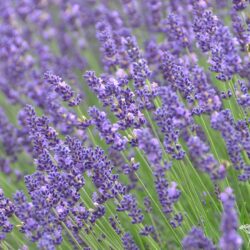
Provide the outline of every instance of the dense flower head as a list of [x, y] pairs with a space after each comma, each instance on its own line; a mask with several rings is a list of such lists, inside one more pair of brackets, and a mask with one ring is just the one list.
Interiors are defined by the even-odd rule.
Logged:
[[14, 226], [10, 222], [8, 218], [11, 217], [15, 210], [13, 203], [7, 198], [5, 197], [2, 189], [0, 189], [0, 243], [6, 236], [6, 234], [11, 232], [12, 231]]
[[211, 66], [210, 65], [210, 70], [215, 72], [218, 73], [217, 78], [222, 81], [226, 81], [231, 79], [233, 74], [239, 72], [240, 68], [241, 60], [242, 59], [238, 56], [235, 44], [235, 40], [233, 39], [231, 35], [228, 27], [220, 25], [215, 35], [215, 45], [216, 43], [219, 45], [216, 45], [211, 48], [211, 52], [212, 54], [210, 62]]
[[[144, 117], [140, 110], [140, 106], [137, 105], [136, 98], [134, 93], [131, 89], [126, 86], [122, 86], [128, 84], [128, 82], [125, 75], [118, 79], [112, 78], [106, 75], [102, 75], [100, 78], [96, 77], [94, 72], [89, 71], [83, 76], [87, 81], [89, 85], [98, 96], [102, 102], [104, 106], [109, 106], [112, 112], [114, 113], [118, 120], [117, 125], [120, 129], [124, 130], [131, 127], [139, 127], [145, 123]], [[142, 76], [138, 71], [136, 78], [138, 82], [140, 81], [144, 85], [145, 78], [144, 76], [145, 72], [142, 72]], [[138, 85], [137, 93], [142, 92]]]
[[162, 154], [160, 145], [157, 139], [152, 136], [149, 129], [136, 129], [138, 130], [134, 130], [134, 132], [138, 139], [138, 147], [145, 152], [149, 161], [153, 164], [159, 164], [162, 158]]
[[8, 118], [5, 113], [4, 110], [0, 109], [0, 139], [3, 145], [4, 149], [4, 150], [8, 156], [12, 158], [12, 160], [16, 160], [18, 152], [20, 151], [18, 140], [19, 140], [18, 135], [18, 129], [17, 129], [10, 123]]
[[242, 151], [244, 151], [245, 150], [243, 144], [248, 145], [248, 131], [245, 135], [243, 131], [242, 132], [240, 131], [239, 126], [245, 127], [245, 122], [243, 121], [239, 121], [238, 125], [234, 122], [233, 118], [229, 110], [224, 110], [218, 113], [214, 113], [212, 117], [211, 118], [212, 127], [220, 131], [226, 143], [228, 153], [230, 157], [235, 169], [240, 170], [242, 170], [242, 174], [238, 176], [241, 181], [245, 181], [249, 179], [249, 168], [246, 164], [242, 156]]
[[123, 44], [127, 53], [128, 57], [130, 62], [134, 62], [138, 61], [141, 57], [140, 51], [135, 37], [133, 36], [128, 36], [123, 39]]
[[104, 138], [107, 144], [112, 144], [112, 147], [118, 150], [123, 150], [125, 147], [127, 142], [127, 138], [122, 136], [118, 131], [119, 129], [119, 125], [117, 124], [112, 124], [108, 119], [106, 116], [105, 112], [99, 110], [95, 107], [91, 107], [89, 110], [89, 114], [92, 118], [92, 122], [96, 127], [102, 138]]
[[221, 229], [223, 233], [222, 237], [220, 240], [220, 245], [221, 249], [239, 249], [242, 244], [242, 239], [238, 233], [237, 235], [237, 231], [238, 221], [237, 214], [234, 207], [235, 200], [233, 192], [233, 190], [229, 187], [225, 189], [225, 190], [220, 196], [223, 206], [224, 210], [222, 218]]
[[101, 21], [96, 24], [97, 35], [96, 33], [97, 38], [101, 44], [101, 50], [104, 55], [104, 65], [111, 67], [116, 65], [117, 61], [116, 56], [117, 58], [116, 46], [115, 42], [113, 38], [111, 28], [108, 22], [102, 21]]
[[56, 75], [54, 75], [50, 72], [46, 72], [44, 75], [45, 80], [52, 86], [55, 91], [56, 92], [62, 97], [63, 101], [68, 102], [69, 106], [78, 106], [81, 101], [81, 99], [79, 95], [78, 96], [74, 96], [74, 93], [71, 87], [58, 76]]
[[245, 0], [233, 0], [233, 6], [236, 11], [240, 11], [246, 8], [247, 6], [247, 1]]
[[234, 33], [241, 47], [241, 50], [244, 51], [247, 49], [247, 45], [250, 41], [250, 37], [249, 30], [245, 26], [244, 22], [241, 18], [236, 11], [232, 11], [231, 16], [233, 24], [233, 27]]
[[219, 165], [219, 164], [216, 160], [213, 155], [209, 153], [209, 147], [197, 136], [193, 136], [195, 137], [190, 137], [187, 143], [189, 148], [191, 157], [193, 158], [194, 162], [196, 162], [198, 168], [199, 168], [203, 171], [207, 172], [213, 180], [219, 179], [223, 179], [224, 178], [226, 174], [226, 170], [224, 165]]
[[248, 92], [248, 88], [245, 82], [243, 81], [238, 81], [238, 85], [236, 89], [236, 95], [238, 104], [242, 106], [244, 108], [242, 109], [247, 109], [249, 106], [249, 97], [250, 97]]
[[137, 1], [133, 0], [122, 0], [123, 7], [127, 16], [131, 26], [133, 27], [137, 27], [140, 26], [141, 19], [140, 14], [138, 11]]
[[213, 36], [218, 28], [219, 22], [218, 18], [209, 10], [207, 10], [200, 15], [202, 16], [195, 16], [193, 27], [199, 46], [203, 52], [207, 52], [207, 51], [211, 50], [213, 40]]
[[182, 147], [178, 142], [181, 132], [184, 128], [188, 126], [192, 123], [192, 119], [189, 110], [185, 108], [179, 100], [178, 96], [175, 93], [170, 87], [163, 87], [159, 88], [158, 95], [161, 97], [163, 105], [155, 111], [155, 115], [157, 123], [164, 135], [164, 145], [167, 153], [169, 153], [173, 158], [177, 159], [181, 159], [185, 156], [185, 152]]
[[137, 250], [139, 249], [136, 245], [133, 239], [129, 233], [125, 233], [123, 237], [122, 236], [123, 245], [125, 249]]
[[161, 0], [152, 0], [148, 1], [145, 1], [147, 5], [147, 10], [149, 14], [148, 13], [147, 24], [148, 25], [150, 29], [155, 30], [159, 30], [161, 27], [161, 21], [163, 17], [162, 12], [163, 4]]
[[188, 48], [189, 44], [189, 39], [185, 30], [182, 25], [182, 24], [176, 15], [172, 13], [170, 13], [167, 18], [163, 22], [163, 29], [170, 42], [172, 42], [173, 50], [177, 50], [177, 51], [183, 48]]
[[183, 245], [183, 249], [188, 250], [202, 249], [207, 250], [215, 250], [216, 248], [213, 244], [210, 239], [207, 238], [202, 230], [202, 229], [194, 227], [195, 228], [192, 228], [188, 235], [184, 238], [182, 243]]
[[117, 211], [119, 212], [123, 211], [127, 211], [129, 216], [132, 218], [132, 222], [133, 224], [140, 223], [142, 222], [144, 217], [142, 213], [141, 212], [141, 208], [140, 210], [137, 206], [136, 198], [131, 195], [124, 195], [122, 200], [121, 200], [119, 205], [117, 207]]

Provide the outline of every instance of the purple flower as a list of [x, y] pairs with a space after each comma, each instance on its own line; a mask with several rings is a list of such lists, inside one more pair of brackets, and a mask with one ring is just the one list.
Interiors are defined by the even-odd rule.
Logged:
[[127, 211], [129, 216], [132, 218], [132, 224], [135, 224], [140, 223], [143, 221], [144, 217], [142, 213], [141, 209], [138, 208], [137, 202], [135, 197], [130, 194], [126, 195], [124, 195], [122, 200], [120, 202], [117, 207], [117, 211], [119, 212], [123, 211]]
[[149, 197], [145, 197], [144, 200], [145, 211], [148, 213], [150, 213], [152, 210], [151, 201]]
[[125, 12], [127, 16], [127, 18], [132, 27], [136, 27], [140, 26], [141, 20], [140, 14], [137, 8], [137, 1], [133, 0], [122, 0], [122, 4]]
[[193, 121], [190, 113], [179, 100], [177, 94], [169, 87], [162, 87], [158, 89], [158, 94], [162, 100], [162, 107], [158, 108], [155, 112], [155, 117], [157, 124], [161, 130], [164, 135], [164, 145], [167, 153], [171, 155], [174, 159], [181, 159], [185, 156], [185, 152], [182, 147], [178, 142], [180, 135], [184, 128], [190, 125]]
[[138, 146], [140, 150], [144, 151], [150, 163], [155, 164], [159, 164], [162, 158], [162, 153], [161, 148], [159, 142], [156, 138], [153, 138], [151, 133], [149, 129], [145, 128], [146, 129], [138, 129], [134, 130], [134, 132], [137, 138], [138, 142]]
[[245, 25], [240, 17], [236, 11], [232, 11], [231, 15], [233, 30], [236, 37], [241, 47], [241, 51], [246, 51], [247, 47], [247, 45], [250, 41], [250, 35], [249, 30], [243, 25]]
[[96, 107], [93, 107], [89, 108], [89, 114], [91, 117], [93, 123], [96, 127], [100, 134], [102, 138], [104, 138], [107, 144], [112, 144], [112, 147], [117, 150], [121, 151], [122, 150], [126, 147], [127, 140], [126, 138], [121, 136], [118, 132], [119, 126], [116, 125], [111, 123], [107, 117], [105, 112], [103, 111], [99, 111]]
[[180, 19], [174, 14], [172, 13], [168, 15], [167, 19], [163, 20], [163, 22], [162, 26], [165, 33], [168, 39], [168, 42], [170, 42], [173, 49], [173, 50], [178, 52], [184, 48], [188, 48], [189, 46], [189, 39], [186, 31], [182, 24]]
[[219, 245], [222, 250], [235, 249], [240, 249], [240, 248], [242, 244], [242, 239], [238, 233], [237, 235], [238, 220], [236, 211], [234, 207], [235, 205], [235, 196], [234, 198], [233, 190], [229, 187], [228, 186], [222, 194], [221, 192], [220, 198], [222, 202], [224, 210], [223, 213], [221, 225], [222, 237], [221, 237]]
[[168, 215], [172, 213], [174, 204], [177, 202], [181, 194], [180, 190], [177, 189], [177, 183], [173, 182], [169, 185], [169, 184], [165, 177], [165, 169], [161, 168], [158, 168], [155, 172], [155, 185], [159, 200], [161, 204], [164, 214]]
[[215, 33], [218, 28], [219, 22], [218, 18], [210, 11], [206, 10], [199, 16], [195, 16], [194, 22], [193, 25], [193, 29], [195, 33], [196, 39], [199, 45], [199, 46], [203, 52], [207, 52], [211, 50], [212, 45], [213, 41], [213, 37]]
[[182, 242], [183, 248], [185, 250], [196, 250], [200, 249], [209, 250], [215, 250], [216, 248], [211, 241], [211, 240], [206, 237], [201, 229], [194, 227], [183, 240]]
[[80, 96], [79, 95], [75, 96], [74, 92], [70, 86], [58, 76], [53, 74], [50, 72], [46, 72], [44, 75], [45, 80], [50, 84], [56, 93], [58, 93], [58, 95], [62, 97], [63, 101], [68, 102], [68, 105], [71, 106], [77, 106], [80, 104], [81, 100]]
[[147, 225], [140, 231], [140, 235], [145, 236], [147, 236], [153, 234], [155, 232], [155, 228], [151, 225]]
[[128, 36], [123, 39], [123, 43], [128, 56], [130, 62], [134, 62], [138, 61], [141, 57], [141, 54], [135, 37], [133, 36]]
[[177, 188], [177, 184], [173, 181], [169, 186], [169, 183], [165, 176], [165, 171], [170, 167], [166, 164], [162, 165], [162, 150], [158, 140], [152, 136], [149, 129], [143, 129], [139, 130], [135, 130], [135, 133], [138, 138], [138, 147], [144, 152], [148, 159], [148, 160], [152, 165], [152, 169], [154, 174], [154, 178], [155, 186], [158, 196], [160, 202], [162, 206], [163, 211], [167, 216], [172, 212], [174, 204], [177, 202], [181, 193]]
[[122, 238], [123, 245], [124, 249], [129, 250], [137, 250], [139, 249], [136, 245], [132, 237], [129, 233], [125, 233]]
[[165, 80], [169, 82], [171, 87], [176, 91], [178, 90], [183, 96], [185, 98], [190, 102], [192, 101], [192, 92], [194, 87], [192, 82], [191, 80], [191, 76], [189, 70], [184, 66], [183, 62], [182, 62], [175, 57], [169, 52], [168, 51], [164, 51], [161, 56], [161, 62], [160, 69], [163, 75]]
[[7, 233], [10, 233], [13, 229], [14, 226], [9, 222], [8, 218], [12, 216], [15, 210], [13, 203], [9, 199], [5, 197], [2, 189], [0, 189], [0, 242], [4, 239], [5, 239]]
[[109, 217], [109, 222], [112, 227], [118, 235], [121, 235], [122, 232], [119, 227], [117, 222], [118, 220], [118, 216], [117, 215], [113, 217]]
[[10, 175], [12, 173], [12, 169], [11, 169], [9, 160], [2, 158], [0, 158], [0, 172], [6, 174], [6, 175]]
[[218, 19], [217, 17], [213, 15], [211, 11], [206, 11], [202, 14], [197, 16], [194, 23], [194, 31], [200, 47], [205, 52], [211, 51], [211, 57], [209, 60], [210, 66], [210, 70], [217, 73], [217, 78], [222, 81], [226, 81], [231, 80], [233, 75], [239, 72], [241, 67], [241, 59], [238, 53], [235, 41], [232, 36], [228, 27], [223, 25]]
[[147, 12], [147, 24], [150, 29], [154, 31], [159, 31], [161, 27], [161, 22], [163, 14], [162, 12], [163, 4], [161, 0], [151, 0], [147, 1], [144, 2], [146, 2]]
[[237, 124], [236, 125], [231, 115], [230, 110], [222, 110], [224, 111], [214, 113], [211, 118], [211, 124], [213, 128], [218, 130], [221, 132], [222, 136], [226, 143], [228, 153], [233, 164], [236, 170], [241, 170], [244, 172], [238, 177], [242, 181], [246, 181], [250, 178], [249, 173], [249, 166], [246, 165], [242, 157], [241, 153], [245, 144], [245, 149], [248, 150], [249, 138], [249, 134], [246, 129], [246, 124], [242, 121]]
[[232, 3], [233, 1], [233, 6], [236, 11], [240, 11], [246, 8], [247, 6], [247, 2], [249, 1], [245, 0], [233, 0]]
[[[122, 86], [128, 83], [119, 82], [121, 79], [116, 80], [116, 79], [107, 75], [103, 75], [99, 78], [96, 77], [94, 72], [90, 72], [85, 73], [84, 77], [87, 81], [90, 87], [92, 88], [104, 105], [105, 107], [109, 106], [111, 110], [118, 119], [116, 126], [118, 130], [118, 128], [124, 130], [131, 127], [135, 127], [137, 128], [141, 126], [146, 122], [143, 115], [139, 109], [136, 102], [135, 94], [127, 87]], [[138, 72], [138, 84], [144, 84], [145, 78], [144, 74], [148, 74], [143, 72], [142, 73]], [[91, 108], [90, 111], [92, 114], [95, 109]], [[138, 91], [142, 91], [141, 90], [138, 85]], [[145, 70], [143, 67], [141, 71]]]
[[[194, 113], [198, 115], [202, 113], [210, 114], [211, 112], [220, 110], [222, 105], [219, 95], [216, 90], [215, 87], [214, 89], [210, 80], [202, 68], [196, 66], [191, 69], [191, 70], [194, 89], [193, 92], [194, 98], [196, 101], [195, 107], [193, 108], [192, 113]], [[201, 111], [198, 114], [193, 111], [197, 110]]]
[[101, 51], [103, 54], [103, 62], [104, 66], [108, 68], [108, 69], [116, 65], [117, 63], [117, 56], [116, 45], [112, 35], [112, 29], [109, 24], [110, 23], [103, 21], [101, 21], [96, 24], [97, 35], [96, 33], [96, 35], [101, 45]]
[[238, 81], [237, 87], [235, 92], [237, 99], [238, 104], [242, 106], [245, 110], [246, 109], [250, 106], [250, 96], [248, 92], [249, 87], [247, 85], [244, 81]]
[[3, 148], [7, 156], [11, 158], [12, 161], [16, 161], [17, 160], [17, 156], [20, 151], [19, 138], [18, 131], [9, 121], [6, 115], [2, 109], [0, 109], [0, 141], [2, 142], [3, 146]]
[[135, 90], [134, 89], [137, 98], [136, 99], [138, 103], [139, 109], [141, 110], [145, 108], [149, 110], [155, 109], [154, 108], [154, 104], [153, 99], [155, 98], [156, 94], [157, 85], [158, 84], [154, 83], [151, 84], [149, 78], [150, 80], [151, 73], [148, 67], [146, 60], [142, 59], [137, 60], [139, 61], [133, 63], [132, 66], [132, 73], [131, 77], [132, 77]]
[[224, 165], [219, 165], [219, 164], [210, 152], [209, 146], [208, 146], [197, 136], [193, 136], [191, 137], [190, 137], [187, 143], [189, 150], [191, 158], [195, 163], [197, 167], [203, 171], [208, 173], [209, 174], [211, 179], [214, 180], [222, 179], [224, 178], [226, 174], [226, 170]]
[[215, 35], [214, 40], [214, 46], [212, 46], [211, 50], [212, 54], [210, 60], [210, 70], [214, 72], [218, 73], [216, 77], [220, 80], [223, 81], [227, 81], [231, 79], [233, 75], [239, 72], [241, 67], [241, 58], [239, 57], [235, 42], [231, 35], [228, 27], [221, 25], [220, 25]]

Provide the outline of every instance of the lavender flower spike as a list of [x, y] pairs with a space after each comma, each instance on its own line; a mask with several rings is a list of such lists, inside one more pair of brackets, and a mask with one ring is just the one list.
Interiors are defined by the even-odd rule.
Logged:
[[207, 250], [214, 250], [216, 249], [211, 240], [206, 237], [201, 229], [199, 228], [194, 227], [183, 240], [182, 242], [183, 248], [185, 250], [196, 250], [200, 249]]
[[235, 199], [232, 188], [228, 187], [227, 187], [223, 193], [221, 193], [220, 198], [223, 204], [224, 211], [223, 213], [221, 225], [222, 236], [219, 244], [221, 249], [224, 250], [235, 250], [240, 249], [240, 248], [242, 244], [242, 239], [238, 233], [237, 235], [238, 220], [236, 211], [234, 207]]

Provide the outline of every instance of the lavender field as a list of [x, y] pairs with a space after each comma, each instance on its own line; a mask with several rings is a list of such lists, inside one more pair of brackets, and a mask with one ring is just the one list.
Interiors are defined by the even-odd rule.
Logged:
[[250, 1], [246, 0], [0, 0], [0, 249], [7, 250], [67, 250], [71, 249], [98, 250], [250, 250]]

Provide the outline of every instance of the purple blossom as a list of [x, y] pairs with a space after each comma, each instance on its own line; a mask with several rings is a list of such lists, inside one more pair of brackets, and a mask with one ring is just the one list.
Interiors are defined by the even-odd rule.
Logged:
[[144, 200], [144, 204], [146, 212], [149, 213], [152, 211], [151, 201], [149, 197], [145, 197]]
[[105, 112], [104, 111], [100, 111], [95, 107], [91, 107], [93, 108], [89, 108], [89, 115], [91, 116], [93, 124], [95, 125], [100, 134], [102, 138], [104, 138], [107, 144], [112, 144], [112, 147], [117, 150], [121, 151], [122, 150], [126, 147], [127, 140], [126, 138], [121, 136], [118, 132], [119, 126], [116, 125], [111, 123], [106, 116]]
[[195, 33], [196, 39], [199, 45], [199, 46], [203, 52], [207, 52], [211, 50], [212, 45], [213, 41], [213, 37], [215, 33], [218, 28], [219, 22], [218, 18], [210, 11], [206, 10], [199, 16], [195, 16], [194, 22], [193, 25], [193, 29]]
[[155, 232], [155, 228], [151, 225], [147, 225], [140, 231], [140, 235], [145, 236], [147, 236], [153, 234]]
[[162, 11], [163, 5], [162, 1], [160, 0], [148, 0], [150, 1], [145, 1], [147, 9], [147, 25], [148, 25], [150, 29], [158, 31], [161, 27], [161, 22], [163, 15]]
[[119, 227], [117, 222], [118, 218], [118, 216], [114, 216], [116, 217], [109, 217], [109, 223], [110, 223], [112, 227], [118, 235], [121, 235], [122, 232]]
[[242, 106], [245, 110], [246, 109], [250, 106], [250, 96], [248, 92], [248, 88], [246, 83], [243, 81], [238, 81], [238, 85], [237, 83], [238, 88], [236, 88], [236, 95], [238, 104]]
[[128, 36], [123, 39], [123, 42], [125, 50], [126, 51], [130, 62], [134, 62], [138, 61], [141, 57], [141, 54], [135, 37], [133, 36]]
[[117, 211], [119, 212], [123, 211], [127, 211], [129, 216], [132, 218], [132, 224], [137, 224], [142, 222], [144, 218], [143, 214], [142, 213], [141, 209], [138, 208], [137, 202], [135, 197], [130, 194], [126, 195], [124, 195], [122, 200], [120, 202], [117, 207]]
[[221, 25], [220, 25], [217, 30], [214, 38], [214, 42], [215, 46], [212, 46], [211, 50], [212, 54], [210, 61], [211, 67], [210, 65], [210, 70], [217, 73], [217, 78], [222, 81], [227, 81], [231, 79], [233, 74], [238, 73], [240, 70], [241, 58], [239, 57], [235, 42], [231, 35], [228, 27]]
[[189, 39], [186, 31], [183, 27], [183, 26], [180, 19], [179, 21], [179, 17], [172, 13], [170, 13], [167, 18], [167, 19], [164, 20], [162, 26], [165, 33], [173, 49], [173, 50], [178, 52], [184, 48], [188, 48], [189, 46]]
[[215, 250], [216, 248], [211, 241], [211, 240], [206, 237], [201, 229], [194, 227], [183, 240], [182, 242], [183, 246], [183, 249], [188, 250], [202, 249], [207, 250]]
[[247, 0], [233, 0], [232, 3], [233, 1], [233, 6], [236, 11], [240, 11], [246, 8], [247, 6]]
[[170, 166], [166, 164], [162, 165], [162, 151], [158, 140], [152, 136], [149, 129], [144, 129], [142, 130], [136, 130], [135, 133], [138, 138], [138, 147], [146, 154], [147, 158], [152, 165], [154, 176], [155, 187], [158, 195], [159, 200], [162, 206], [163, 211], [167, 216], [172, 212], [174, 204], [177, 202], [181, 193], [177, 188], [177, 183], [173, 182], [170, 185], [165, 176], [165, 172]]
[[13, 126], [9, 121], [6, 115], [2, 109], [0, 109], [0, 141], [2, 142], [4, 151], [5, 151], [7, 156], [11, 158], [12, 161], [16, 161], [17, 160], [17, 156], [20, 151], [19, 140], [19, 136], [18, 129]]
[[240, 249], [240, 248], [242, 244], [242, 239], [238, 233], [237, 235], [238, 220], [236, 211], [234, 207], [235, 205], [235, 200], [234, 196], [233, 191], [230, 187], [227, 187], [223, 193], [221, 193], [220, 198], [222, 202], [224, 210], [223, 213], [221, 225], [222, 236], [219, 243], [220, 247], [222, 250], [231, 249]]
[[140, 26], [141, 19], [140, 14], [137, 8], [137, 2], [134, 0], [122, 0], [122, 4], [125, 12], [127, 16], [127, 18], [132, 27], [136, 27]]
[[137, 250], [139, 249], [136, 245], [132, 237], [129, 233], [125, 233], [122, 238], [123, 245], [124, 249], [133, 250]]
[[193, 136], [191, 137], [190, 137], [187, 143], [189, 150], [191, 158], [196, 164], [197, 167], [203, 171], [208, 173], [209, 174], [211, 179], [214, 180], [222, 179], [224, 178], [226, 174], [226, 170], [224, 165], [219, 164], [211, 153], [209, 147], [197, 136]]
[[108, 68], [116, 65], [117, 63], [117, 58], [116, 45], [114, 40], [112, 36], [112, 30], [108, 22], [102, 21], [101, 21], [96, 24], [97, 35], [96, 33], [96, 35], [101, 45], [101, 51], [103, 54], [103, 62], [106, 68], [107, 66]]
[[0, 242], [5, 239], [7, 233], [10, 233], [13, 229], [14, 228], [13, 224], [11, 224], [8, 218], [12, 216], [14, 212], [15, 209], [13, 204], [9, 199], [5, 197], [2, 189], [0, 189]]
[[211, 51], [211, 57], [209, 60], [210, 66], [210, 70], [217, 73], [217, 78], [222, 81], [226, 81], [231, 80], [232, 76], [240, 71], [240, 67], [241, 59], [238, 53], [236, 45], [235, 40], [232, 36], [228, 27], [223, 25], [218, 19], [217, 17], [213, 15], [211, 11], [206, 11], [202, 14], [196, 16], [193, 28], [200, 47], [205, 52]]
[[242, 20], [236, 11], [232, 11], [231, 15], [232, 21], [233, 30], [236, 37], [241, 47], [241, 51], [246, 51], [247, 47], [247, 45], [250, 41], [250, 35], [249, 30], [245, 26]]
[[190, 113], [179, 100], [175, 92], [170, 89], [172, 88], [166, 87], [159, 88], [158, 93], [162, 100], [162, 107], [158, 108], [155, 112], [155, 117], [157, 124], [161, 130], [164, 135], [164, 145], [167, 153], [171, 155], [174, 159], [181, 159], [185, 156], [185, 152], [182, 147], [178, 142], [181, 133], [183, 129], [190, 125], [192, 122], [191, 114]]
[[145, 152], [150, 163], [155, 164], [159, 164], [162, 158], [162, 153], [160, 145], [158, 140], [157, 139], [152, 137], [152, 134], [151, 134], [149, 129], [136, 129], [138, 130], [134, 130], [134, 132], [138, 139], [138, 145], [139, 149]]
[[80, 104], [81, 100], [80, 96], [79, 95], [75, 96], [74, 92], [70, 86], [58, 76], [53, 74], [50, 72], [46, 72], [44, 75], [45, 80], [50, 84], [56, 93], [58, 93], [58, 95], [62, 97], [63, 101], [68, 102], [68, 105], [71, 106], [77, 106]]
[[[114, 78], [107, 75], [103, 75], [99, 78], [96, 77], [94, 72], [88, 72], [83, 76], [87, 81], [89, 85], [94, 91], [105, 106], [109, 106], [112, 112], [114, 113], [118, 120], [116, 125], [118, 129], [124, 130], [131, 127], [135, 127], [137, 128], [141, 126], [145, 123], [145, 119], [138, 106], [137, 105], [135, 95], [128, 87], [123, 87], [123, 83], [121, 84]], [[142, 75], [138, 76], [138, 81], [145, 81]], [[95, 109], [91, 109], [92, 111]], [[140, 91], [140, 89], [137, 90]]]
[[163, 75], [165, 80], [169, 82], [174, 91], [180, 91], [184, 98], [186, 98], [189, 102], [193, 102], [192, 93], [194, 87], [192, 82], [191, 80], [191, 76], [188, 70], [187, 70], [182, 62], [176, 59], [170, 52], [166, 51], [162, 52], [160, 69]]
[[148, 67], [146, 60], [142, 59], [137, 60], [139, 61], [133, 63], [132, 66], [132, 77], [135, 90], [135, 93], [137, 97], [136, 99], [140, 110], [144, 109], [145, 108], [149, 110], [150, 110], [154, 109], [154, 105], [153, 100], [155, 98], [156, 94], [157, 85], [158, 84], [154, 83], [151, 84], [149, 78], [150, 80], [151, 73]]
[[[192, 69], [192, 77], [194, 88], [193, 93], [195, 101], [196, 99], [196, 104], [192, 111], [192, 113], [198, 115], [202, 113], [210, 114], [211, 112], [220, 110], [222, 106], [222, 103], [219, 96], [219, 93], [213, 88], [211, 83], [202, 68], [201, 68], [197, 66], [193, 68]], [[198, 113], [194, 111], [199, 111]]]
[[242, 135], [239, 129], [241, 128], [239, 127], [245, 128], [245, 122], [242, 122], [238, 123], [238, 128], [234, 121], [229, 110], [224, 110], [222, 111], [218, 113], [214, 113], [211, 118], [211, 124], [213, 128], [218, 130], [221, 132], [222, 136], [226, 143], [228, 153], [233, 164], [235, 169], [238, 170], [242, 170], [243, 172], [239, 177], [240, 181], [245, 181], [249, 179], [249, 168], [245, 163], [242, 157], [241, 153], [243, 148], [242, 143], [243, 141], [247, 150], [248, 146], [248, 133], [245, 134], [242, 130]]

